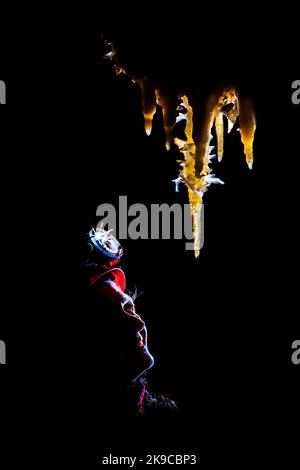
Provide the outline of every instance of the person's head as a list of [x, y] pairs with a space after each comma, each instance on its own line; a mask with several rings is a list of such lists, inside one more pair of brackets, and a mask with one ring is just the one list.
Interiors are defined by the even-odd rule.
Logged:
[[94, 342], [98, 342], [104, 362], [103, 367], [107, 375], [116, 377], [124, 385], [133, 383], [148, 369], [153, 366], [154, 360], [148, 349], [147, 334], [145, 323], [138, 314], [132, 297], [125, 293], [126, 281], [124, 273], [118, 266], [119, 260], [123, 253], [123, 249], [116, 239], [109, 233], [101, 229], [89, 231], [89, 238], [88, 243], [91, 249], [88, 259], [87, 266], [90, 270], [89, 283], [89, 290], [92, 300], [93, 315], [97, 316], [96, 320], [97, 325]]

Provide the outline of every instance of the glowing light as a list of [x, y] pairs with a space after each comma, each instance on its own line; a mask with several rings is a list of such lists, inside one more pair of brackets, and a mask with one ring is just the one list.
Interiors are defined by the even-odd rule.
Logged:
[[115, 259], [121, 257], [123, 253], [123, 249], [117, 239], [111, 233], [113, 229], [107, 231], [103, 229], [103, 224], [101, 223], [100, 227], [94, 228], [90, 230], [89, 234], [90, 240], [96, 248], [103, 252], [108, 256]]

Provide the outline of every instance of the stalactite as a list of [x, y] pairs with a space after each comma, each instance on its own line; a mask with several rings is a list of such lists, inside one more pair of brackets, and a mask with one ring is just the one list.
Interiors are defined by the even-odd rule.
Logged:
[[[207, 98], [203, 120], [195, 122], [194, 112], [186, 95], [181, 96], [181, 104], [177, 107], [178, 97], [165, 89], [161, 89], [159, 85], [144, 77], [143, 78], [130, 76], [131, 80], [139, 84], [142, 95], [142, 110], [144, 118], [146, 135], [150, 135], [152, 130], [152, 122], [158, 106], [162, 109], [166, 148], [170, 149], [174, 125], [180, 121], [185, 120], [185, 140], [175, 137], [173, 142], [178, 148], [183, 158], [179, 161], [180, 169], [178, 178], [174, 181], [178, 192], [180, 182], [187, 187], [192, 216], [192, 225], [194, 237], [194, 248], [195, 256], [199, 257], [200, 249], [201, 229], [200, 216], [204, 193], [210, 185], [215, 183], [224, 184], [221, 180], [214, 175], [210, 166], [212, 158], [217, 156], [213, 153], [215, 149], [211, 144], [213, 131], [215, 128], [218, 162], [222, 161], [224, 150], [224, 118], [227, 118], [227, 129], [229, 134], [239, 118], [240, 133], [248, 166], [251, 170], [253, 166], [253, 145], [256, 126], [256, 122], [252, 102], [245, 98], [240, 99], [237, 90], [233, 87], [228, 87], [210, 94]], [[116, 50], [111, 43], [111, 50], [105, 57], [110, 60], [116, 73], [127, 73], [123, 66], [118, 61]], [[199, 133], [199, 138], [194, 143], [193, 132], [195, 125]]]

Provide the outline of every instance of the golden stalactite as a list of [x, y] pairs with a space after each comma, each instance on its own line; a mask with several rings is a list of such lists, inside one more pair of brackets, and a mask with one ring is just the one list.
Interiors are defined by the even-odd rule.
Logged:
[[148, 136], [151, 135], [153, 118], [156, 112], [156, 93], [155, 86], [152, 81], [151, 81], [145, 77], [141, 78], [138, 78], [135, 80], [139, 85], [141, 89], [142, 99], [142, 110], [144, 118], [145, 127], [145, 131]]
[[240, 105], [240, 115], [239, 120], [241, 139], [244, 146], [244, 152], [248, 166], [252, 170], [254, 160], [253, 151], [253, 146], [255, 134], [256, 126], [256, 121], [255, 114], [253, 108], [252, 102], [249, 100], [241, 100]]
[[[142, 108], [146, 134], [150, 136], [152, 129], [152, 123], [158, 105], [162, 110], [166, 147], [169, 151], [172, 140], [172, 132], [177, 122], [185, 120], [185, 140], [174, 137], [174, 142], [183, 158], [178, 162], [180, 166], [179, 177], [174, 181], [176, 185], [176, 191], [178, 191], [179, 183], [183, 183], [187, 188], [192, 217], [192, 225], [194, 240], [194, 252], [196, 257], [200, 255], [201, 221], [200, 217], [203, 201], [203, 195], [211, 184], [225, 184], [214, 175], [210, 166], [212, 158], [216, 157], [214, 153], [215, 147], [211, 145], [214, 130], [216, 135], [216, 149], [218, 161], [222, 161], [224, 150], [224, 119], [227, 119], [227, 132], [230, 133], [239, 118], [239, 128], [247, 164], [251, 170], [253, 166], [253, 146], [256, 127], [256, 121], [252, 102], [248, 99], [240, 98], [237, 90], [233, 87], [229, 87], [213, 92], [207, 97], [203, 117], [198, 123], [195, 119], [194, 111], [189, 102], [188, 96], [184, 95], [180, 97], [181, 103], [177, 107], [178, 97], [164, 88], [163, 90], [148, 78], [138, 78], [130, 76], [131, 80], [139, 84], [142, 96]], [[105, 57], [112, 61], [112, 65], [116, 73], [127, 73], [118, 61], [115, 48], [111, 44], [111, 50]], [[197, 127], [197, 142], [194, 141], [193, 134], [195, 126]]]
[[193, 109], [189, 104], [188, 97], [184, 95], [181, 99], [182, 101], [179, 107], [186, 110], [186, 114], [179, 116], [180, 121], [182, 118], [186, 120], [185, 131], [186, 141], [175, 137], [174, 142], [183, 156], [182, 160], [178, 161], [181, 167], [179, 178], [175, 181], [178, 190], [178, 185], [181, 181], [187, 186], [192, 218], [192, 228], [194, 240], [194, 252], [196, 257], [198, 257], [200, 253], [201, 229], [200, 219], [202, 207], [202, 195], [204, 190], [205, 182], [204, 178], [197, 179], [195, 176], [195, 155], [196, 147], [193, 138]]
[[218, 161], [221, 162], [223, 157], [224, 147], [224, 128], [223, 113], [219, 111], [216, 115], [215, 120], [215, 124], [217, 143], [217, 151]]
[[176, 121], [177, 97], [165, 92], [163, 92], [160, 88], [156, 88], [156, 104], [162, 108], [163, 119], [163, 123], [165, 132], [165, 143], [167, 150], [170, 150], [171, 142], [171, 137], [173, 128]]

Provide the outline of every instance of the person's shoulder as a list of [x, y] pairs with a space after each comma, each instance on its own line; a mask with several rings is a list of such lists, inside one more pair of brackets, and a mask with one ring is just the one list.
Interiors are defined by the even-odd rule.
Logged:
[[145, 414], [149, 416], [163, 415], [170, 416], [176, 416], [179, 412], [178, 407], [175, 401], [167, 396], [162, 394], [154, 395], [148, 392], [145, 393], [144, 404]]

